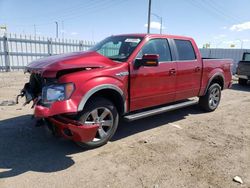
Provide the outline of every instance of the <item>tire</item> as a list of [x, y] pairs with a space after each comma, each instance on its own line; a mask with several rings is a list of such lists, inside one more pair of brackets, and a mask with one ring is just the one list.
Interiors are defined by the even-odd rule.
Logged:
[[83, 110], [79, 115], [77, 119], [80, 122], [84, 124], [99, 124], [99, 127], [95, 137], [92, 141], [88, 142], [77, 142], [78, 145], [85, 148], [92, 149], [106, 144], [112, 137], [115, 133], [117, 129], [119, 120], [119, 115], [116, 108], [112, 102], [104, 98], [99, 97], [93, 99], [87, 103]]
[[240, 78], [239, 77], [238, 82], [239, 84], [244, 86], [247, 85], [247, 81], [249, 80]]
[[202, 109], [208, 112], [211, 112], [215, 110], [218, 106], [220, 102], [221, 96], [221, 88], [219, 84], [218, 83], [215, 83], [211, 84], [207, 91], [205, 95], [199, 98], [199, 104]]

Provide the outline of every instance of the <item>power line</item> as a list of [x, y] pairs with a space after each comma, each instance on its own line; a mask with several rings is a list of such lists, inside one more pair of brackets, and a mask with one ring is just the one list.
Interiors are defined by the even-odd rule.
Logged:
[[[35, 17], [22, 17], [23, 20], [28, 20], [36, 18], [44, 18], [52, 20], [67, 20], [78, 17], [84, 14], [86, 14], [86, 15], [94, 13], [96, 11], [100, 11], [103, 9], [107, 8], [112, 5], [115, 4], [117, 4], [117, 2], [123, 2], [121, 1], [117, 1], [113, 2], [112, 0], [103, 0], [102, 1], [96, 0], [94, 0], [90, 1], [85, 1], [77, 5], [70, 8], [65, 9], [58, 11], [54, 11], [50, 13], [54, 16], [47, 16], [51, 14], [47, 13], [46, 17], [43, 15]], [[39, 26], [53, 25], [55, 23], [52, 21], [45, 21], [43, 22], [36, 22], [36, 25]], [[11, 25], [13, 25], [17, 27], [33, 27], [34, 24], [13, 24], [13, 21]]]
[[238, 15], [234, 14], [235, 13], [231, 11], [227, 11], [227, 8], [226, 10], [224, 5], [221, 5], [220, 1], [217, 1], [211, 0], [207, 2], [214, 4], [213, 5], [217, 7], [217, 9], [219, 9], [222, 13], [222, 9], [223, 10], [225, 14], [234, 19], [235, 19], [240, 22], [242, 21], [242, 17], [241, 19]]
[[215, 18], [227, 23], [232, 24], [235, 22], [233, 21], [231, 20], [233, 19], [226, 17], [228, 16], [222, 15], [225, 13], [222, 13], [216, 9], [212, 8], [210, 4], [210, 6], [206, 4], [204, 4], [205, 2], [197, 0], [192, 0], [188, 1], [188, 2], [200, 10], [202, 10], [206, 13]]
[[224, 11], [222, 11], [219, 7], [218, 9], [218, 4], [215, 3], [217, 2], [213, 2], [213, 3], [209, 0], [210, 1], [202, 2], [200, 3], [206, 3], [207, 6], [211, 8], [211, 10], [212, 10], [219, 15], [225, 18], [226, 19], [231, 21], [232, 20], [238, 22], [240, 22], [240, 19], [236, 19], [238, 18], [235, 16], [233, 16], [229, 14], [227, 14], [223, 8]]
[[87, 10], [77, 11], [73, 14], [69, 14], [68, 18], [66, 15], [65, 17], [64, 15], [63, 20], [71, 20], [73, 19], [75, 20], [79, 19], [83, 19], [79, 16], [83, 16], [83, 14], [88, 15], [90, 15], [96, 12], [106, 11], [109, 7], [110, 9], [112, 4], [112, 8], [113, 7], [121, 3], [127, 2], [123, 0], [116, 0], [115, 2], [112, 0], [107, 0], [107, 2], [106, 2], [103, 0], [102, 3], [98, 4], [98, 6], [95, 6], [88, 9]]

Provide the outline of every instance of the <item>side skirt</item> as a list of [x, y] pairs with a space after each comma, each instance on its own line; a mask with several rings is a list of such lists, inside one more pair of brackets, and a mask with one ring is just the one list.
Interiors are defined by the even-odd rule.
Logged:
[[125, 120], [128, 121], [132, 121], [140, 119], [151, 116], [166, 112], [175, 110], [186, 107], [193, 105], [198, 104], [198, 100], [197, 98], [193, 98], [186, 101], [177, 103], [161, 107], [136, 113], [132, 113], [125, 116], [124, 117]]

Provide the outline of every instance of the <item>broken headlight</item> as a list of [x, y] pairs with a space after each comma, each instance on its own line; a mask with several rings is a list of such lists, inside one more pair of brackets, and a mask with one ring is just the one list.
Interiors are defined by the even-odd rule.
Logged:
[[66, 100], [70, 98], [75, 89], [74, 84], [72, 83], [67, 83], [65, 84], [56, 84], [43, 87], [42, 92], [42, 99], [43, 103], [50, 103], [52, 102]]

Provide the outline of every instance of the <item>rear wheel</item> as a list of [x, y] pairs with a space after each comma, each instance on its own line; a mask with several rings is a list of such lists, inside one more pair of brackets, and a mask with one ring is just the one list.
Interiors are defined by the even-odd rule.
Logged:
[[240, 78], [239, 77], [238, 82], [240, 85], [247, 85], [247, 81], [249, 80]]
[[81, 146], [81, 147], [90, 148], [95, 148], [103, 145], [107, 143], [111, 138], [114, 134], [118, 126], [119, 116], [116, 108], [111, 101], [108, 100], [104, 98], [94, 98], [86, 104], [83, 111], [81, 113], [78, 118], [78, 121], [85, 125], [85, 126], [97, 124], [99, 127], [96, 134], [95, 138], [92, 141], [88, 142], [78, 142], [77, 144]]
[[200, 97], [199, 102], [200, 107], [204, 110], [208, 112], [214, 111], [218, 106], [220, 102], [221, 96], [221, 88], [219, 84], [217, 83], [213, 83], [215, 84], [210, 85], [205, 96]]

